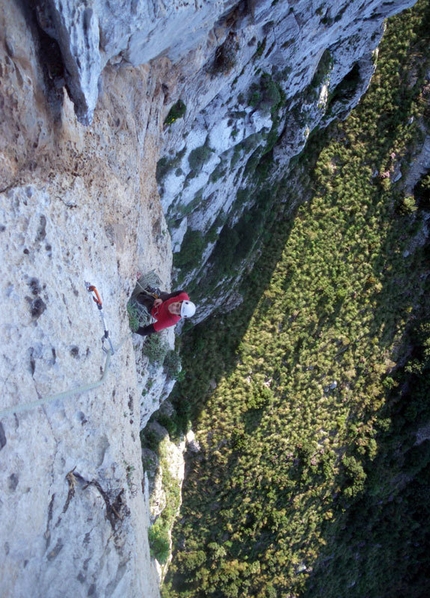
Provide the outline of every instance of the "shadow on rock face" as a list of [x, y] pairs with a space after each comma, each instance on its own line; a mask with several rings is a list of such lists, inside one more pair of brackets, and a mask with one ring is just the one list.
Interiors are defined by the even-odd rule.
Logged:
[[3, 449], [7, 442], [5, 433], [4, 428], [1, 422], [0, 423], [0, 450]]

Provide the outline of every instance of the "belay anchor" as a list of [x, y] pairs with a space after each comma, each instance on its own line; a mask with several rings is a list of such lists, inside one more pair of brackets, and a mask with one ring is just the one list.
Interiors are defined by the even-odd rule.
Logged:
[[[109, 342], [111, 354], [112, 355], [114, 354], [114, 350], [112, 342], [109, 336], [109, 332], [106, 323], [105, 317], [103, 311], [103, 306], [101, 298], [99, 293], [95, 286], [88, 282], [85, 282], [85, 284], [87, 291], [93, 294], [93, 299], [97, 306], [100, 314], [104, 330], [104, 334], [102, 338], [102, 344], [106, 340]], [[104, 345], [102, 349], [106, 352]]]

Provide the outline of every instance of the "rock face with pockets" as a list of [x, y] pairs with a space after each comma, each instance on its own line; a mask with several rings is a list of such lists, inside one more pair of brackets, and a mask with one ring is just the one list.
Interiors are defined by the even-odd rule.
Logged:
[[[159, 596], [159, 577], [148, 547], [149, 504], [138, 433], [173, 386], [161, 369], [149, 371], [142, 349], [143, 339], [131, 335], [126, 306], [135, 284], [137, 271], [155, 270], [167, 291], [171, 286], [172, 252], [180, 252], [187, 230], [219, 233], [228, 218], [238, 218], [247, 205], [235, 201], [238, 192], [253, 184], [245, 166], [271, 143], [275, 176], [303, 146], [311, 129], [347, 113], [365, 91], [373, 70], [372, 53], [379, 43], [385, 17], [411, 5], [412, 1], [343, 0], [329, 5], [308, 0], [235, 2], [226, 0], [145, 2], [96, 0], [42, 0], [32, 3], [18, 0], [3, 3], [0, 12], [0, 339], [0, 481], [0, 596], [19, 598]], [[95, 285], [103, 301], [103, 313], [115, 351], [107, 365], [102, 318], [84, 282]], [[184, 281], [199, 278], [216, 241], [209, 240]], [[197, 321], [211, 312], [210, 300], [199, 309]], [[228, 299], [232, 305], [241, 302], [237, 291]], [[174, 330], [163, 333], [173, 348]], [[31, 402], [52, 397], [52, 401], [33, 407]]]
[[[142, 338], [131, 336], [126, 306], [135, 284], [137, 270], [156, 270], [168, 289], [170, 284], [171, 253], [170, 242], [153, 175], [158, 157], [159, 127], [150, 114], [159, 110], [163, 103], [146, 67], [107, 72], [104, 79], [111, 92], [102, 97], [90, 128], [77, 122], [72, 103], [62, 88], [53, 86], [45, 67], [39, 30], [31, 12], [12, 2], [2, 7], [0, 57], [1, 80], [0, 199], [0, 347], [0, 475], [2, 491], [0, 502], [0, 596], [8, 597], [143, 596], [153, 598], [159, 597], [159, 579], [154, 561], [150, 558], [147, 531], [150, 520], [148, 490], [141, 462], [140, 429], [162, 396], [163, 375], [158, 383], [159, 397], [142, 397], [148, 363], [142, 356]], [[78, 391], [102, 380], [106, 366], [104, 328], [100, 313], [84, 282], [95, 285], [102, 299], [105, 321], [115, 350], [103, 383], [92, 390]], [[39, 407], [30, 406], [35, 400], [64, 395]], [[16, 415], [2, 413], [16, 405]], [[167, 337], [172, 345], [173, 331]]]

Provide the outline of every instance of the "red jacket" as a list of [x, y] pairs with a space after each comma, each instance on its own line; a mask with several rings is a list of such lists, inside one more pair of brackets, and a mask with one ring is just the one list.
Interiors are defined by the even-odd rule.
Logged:
[[151, 310], [151, 314], [156, 320], [153, 325], [155, 331], [157, 332], [164, 329], [174, 325], [181, 320], [181, 317], [177, 315], [171, 314], [168, 310], [169, 305], [176, 302], [180, 301], [189, 300], [188, 293], [182, 292], [177, 295], [166, 300], [159, 307], [155, 307]]

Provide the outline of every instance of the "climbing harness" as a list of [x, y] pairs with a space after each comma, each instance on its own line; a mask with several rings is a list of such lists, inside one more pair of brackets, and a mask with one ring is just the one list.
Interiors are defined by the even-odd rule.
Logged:
[[103, 306], [101, 298], [95, 286], [90, 284], [89, 282], [84, 282], [88, 292], [93, 293], [93, 299], [97, 306], [98, 307], [104, 329], [104, 335], [102, 339], [103, 350], [106, 352], [104, 345], [104, 341], [108, 340], [110, 346], [111, 354], [114, 355], [114, 350], [112, 342], [109, 336], [109, 332], [107, 328], [106, 322], [103, 311]]
[[[103, 307], [101, 298], [95, 286], [85, 282], [88, 292], [93, 293], [93, 299], [99, 310], [104, 330], [104, 334], [102, 338], [102, 347], [106, 357], [103, 374], [99, 380], [53, 395], [42, 398], [32, 402], [19, 404], [0, 411], [0, 418], [10, 415], [27, 411], [39, 406], [61, 399], [67, 398], [76, 394], [81, 394], [99, 387], [105, 380], [109, 367], [111, 357], [114, 353], [113, 345], [109, 335], [102, 307]], [[108, 340], [111, 349], [105, 349], [104, 344], [104, 340]]]

